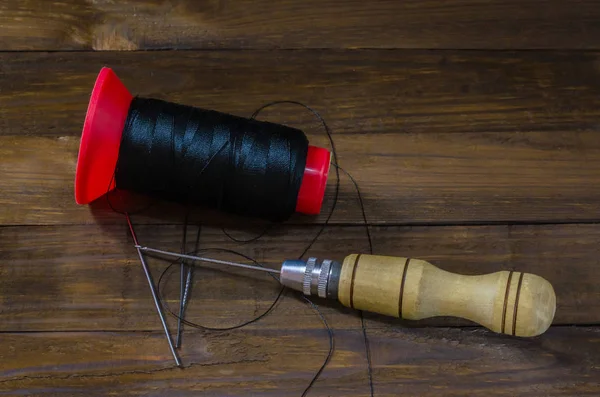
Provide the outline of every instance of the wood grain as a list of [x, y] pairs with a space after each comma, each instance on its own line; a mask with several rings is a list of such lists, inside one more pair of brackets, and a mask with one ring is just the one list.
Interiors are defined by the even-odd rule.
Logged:
[[[553, 131], [571, 133], [597, 130], [600, 105], [600, 56], [594, 52], [418, 51], [366, 50], [344, 51], [184, 51], [174, 56], [171, 52], [95, 53], [0, 53], [0, 135], [28, 135], [79, 136], [93, 84], [101, 66], [111, 66], [133, 94], [213, 109], [248, 117], [261, 105], [274, 100], [289, 99], [303, 102], [321, 112], [336, 135], [349, 134], [356, 135], [441, 133], [454, 132], [482, 133], [503, 132], [517, 133]], [[305, 130], [312, 138], [323, 135], [322, 129], [311, 113], [296, 106], [280, 105], [262, 113], [261, 117], [274, 122], [288, 123]]]
[[[160, 329], [148, 288], [125, 225], [50, 226], [46, 227], [21, 226], [0, 228], [0, 254], [3, 265], [0, 269], [0, 331], [145, 330]], [[445, 270], [461, 274], [479, 274], [505, 270], [529, 272], [546, 278], [554, 287], [557, 297], [555, 324], [594, 324], [600, 322], [600, 282], [596, 249], [600, 234], [599, 225], [557, 225], [545, 226], [372, 227], [375, 252], [380, 254], [423, 258]], [[229, 274], [203, 268], [198, 272], [193, 301], [188, 311], [190, 318], [209, 326], [229, 326], [250, 318], [266, 309], [277, 292], [277, 283], [262, 274], [228, 269]], [[225, 238], [220, 230], [206, 227], [201, 239], [203, 247], [221, 247], [236, 249], [276, 268], [282, 260], [298, 255], [316, 231], [316, 227], [296, 226], [275, 230], [259, 242], [248, 245], [235, 244]], [[363, 227], [337, 227], [328, 228], [310, 254], [320, 258], [341, 259], [351, 252], [367, 252], [367, 244]], [[321, 329], [321, 324], [309, 307], [292, 293], [278, 305], [275, 311], [253, 327], [272, 329]], [[179, 250], [181, 235], [180, 226], [151, 226], [138, 226], [140, 243], [151, 247]], [[385, 316], [368, 314], [368, 328], [386, 328], [391, 326], [468, 325], [472, 323], [455, 319], [437, 318], [417, 322], [401, 321]], [[355, 329], [361, 325], [357, 313], [336, 303], [319, 301], [332, 326]], [[175, 271], [167, 280], [165, 293], [170, 305], [177, 305], [179, 272]], [[167, 262], [152, 259], [150, 263], [156, 277], [167, 266]], [[231, 230], [237, 237], [250, 237], [250, 232]], [[217, 257], [233, 260], [232, 256], [211, 254]]]
[[596, 1], [589, 0], [573, 2], [532, 0], [516, 1], [484, 0], [432, 1], [412, 0], [406, 1], [382, 0], [368, 2], [353, 0], [343, 2], [310, 0], [299, 3], [289, 0], [274, 2], [266, 0], [254, 1], [245, 0], [227, 1], [205, 0], [161, 1], [155, 0], [133, 1], [99, 1], [69, 0], [58, 2], [39, 0], [3, 0], [0, 10], [0, 50], [125, 50], [214, 48], [223, 49], [358, 48], [416, 48], [515, 49], [598, 48], [600, 29], [596, 22], [600, 15]]
[[[551, 284], [540, 276], [521, 272], [503, 271], [469, 276], [445, 271], [421, 259], [391, 256], [360, 254], [350, 254], [344, 260], [339, 278], [338, 299], [343, 305], [360, 310], [413, 320], [418, 320], [444, 316], [467, 319], [496, 332], [525, 337], [537, 336], [545, 332], [552, 323], [556, 308], [556, 298]], [[511, 284], [511, 276], [515, 272], [514, 282], [518, 281], [516, 285]]]
[[[376, 395], [396, 396], [400, 390], [408, 395], [429, 396], [459, 396], [463, 395], [522, 396], [534, 395], [567, 396], [598, 395], [600, 386], [599, 367], [592, 355], [600, 346], [596, 328], [550, 328], [549, 333], [537, 339], [507, 339], [477, 330], [467, 337], [457, 331], [432, 330], [432, 334], [417, 333], [419, 330], [392, 329], [380, 332], [369, 331], [373, 360]], [[578, 335], [586, 335], [581, 339], [577, 339]]]
[[[186, 328], [183, 347], [185, 370], [175, 370], [123, 218], [109, 211], [104, 201], [80, 208], [73, 203], [73, 181], [79, 136], [93, 81], [101, 66], [112, 66], [133, 93], [247, 116], [264, 103], [281, 98], [301, 101], [320, 111], [334, 132], [341, 165], [353, 175], [362, 188], [376, 254], [417, 257], [455, 273], [478, 274], [504, 270], [530, 272], [549, 279], [558, 295], [555, 323], [543, 336], [525, 340], [492, 334], [467, 322], [443, 317], [413, 322], [366, 313], [376, 396], [571, 396], [600, 395], [600, 328], [600, 279], [598, 257], [600, 198], [600, 144], [597, 138], [600, 114], [600, 30], [598, 1], [514, 0], [303, 1], [171, 1], [5, 0], [0, 3], [0, 364], [0, 395], [63, 396], [145, 395], [270, 396], [300, 395], [328, 351], [326, 333], [316, 314], [296, 295], [287, 295], [263, 321], [232, 332], [203, 332]], [[199, 268], [188, 317], [209, 326], [231, 326], [265, 311], [279, 287], [266, 276], [245, 271]], [[237, 249], [272, 267], [299, 254], [325, 217], [296, 217], [255, 244], [241, 246], [225, 239], [218, 226], [227, 225], [238, 238], [253, 235], [260, 223], [198, 210], [192, 220], [204, 222], [201, 245]], [[369, 396], [361, 319], [356, 312], [333, 302], [317, 301], [336, 334], [336, 353], [311, 395]], [[310, 254], [339, 260], [349, 253], [368, 251], [356, 196], [346, 177], [334, 220]], [[135, 219], [142, 244], [178, 251], [183, 210], [174, 204], [156, 203]], [[314, 116], [293, 106], [276, 106], [259, 117], [305, 129], [313, 145], [328, 144]], [[170, 273], [165, 293], [171, 306], [176, 306], [178, 272]], [[151, 258], [152, 270], [157, 276], [167, 263]], [[138, 51], [149, 49], [181, 49], [202, 51]], [[331, 179], [325, 206], [331, 205]]]
[[[597, 134], [600, 103], [598, 56], [594, 53], [555, 53], [354, 51], [334, 52], [310, 51], [274, 52], [184, 52], [175, 58], [164, 52], [93, 54], [1, 54], [0, 134], [3, 163], [0, 170], [1, 224], [55, 224], [92, 222], [88, 208], [73, 205], [72, 186], [79, 137], [91, 87], [101, 64], [111, 64], [135, 93], [248, 116], [259, 105], [273, 99], [298, 99], [322, 111], [335, 134], [341, 165], [355, 176], [365, 194], [368, 219], [374, 223], [408, 224], [423, 223], [567, 222], [598, 221], [600, 187], [588, 182], [597, 178], [600, 167]], [[302, 127], [316, 145], [328, 144], [314, 116], [293, 106], [281, 106], [263, 114], [265, 119]], [[354, 223], [360, 220], [352, 187], [346, 179], [335, 222]]]
[[[249, 390], [256, 395], [299, 395], [318, 367], [327, 350], [327, 338], [322, 330], [241, 330], [225, 334], [189, 333], [183, 352], [184, 361], [190, 366], [184, 370], [174, 368], [162, 334], [158, 333], [49, 333], [3, 334], [0, 340], [0, 355], [3, 359], [3, 368], [0, 372], [0, 392], [5, 394], [39, 396], [161, 395], [195, 396], [199, 394], [211, 396], [247, 396]], [[479, 395], [508, 396], [523, 395], [568, 396], [597, 395], [600, 391], [600, 356], [599, 329], [586, 327], [555, 327], [542, 337], [528, 340], [511, 339], [480, 330], [458, 329], [398, 329], [369, 331], [372, 349], [374, 383], [377, 396], [396, 396], [400, 387], [404, 395], [433, 396]], [[343, 396], [366, 396], [368, 392], [362, 336], [360, 330], [336, 330], [336, 349], [332, 361], [312, 390], [312, 395]]]
[[[600, 210], [600, 186], [589, 182], [600, 176], [600, 143], [594, 131], [573, 134], [548, 132], [465, 134], [382, 134], [349, 136], [343, 135], [336, 138], [340, 164], [351, 173], [361, 188], [369, 222], [373, 224], [441, 224], [514, 222], [563, 222], [597, 221]], [[73, 187], [79, 139], [74, 137], [10, 137], [0, 137], [0, 151], [3, 161], [0, 165], [0, 225], [76, 224], [102, 222], [121, 223], [121, 217], [109, 210], [104, 197], [91, 207], [75, 205]], [[349, 179], [342, 175], [340, 199], [332, 223], [362, 223], [362, 218], [355, 190]], [[144, 213], [143, 223], [175, 223], [181, 220], [181, 209], [169, 203], [158, 203]], [[323, 222], [332, 204], [335, 176], [331, 173], [323, 210], [319, 217], [295, 216], [289, 222], [296, 223]], [[231, 217], [220, 216], [224, 222], [234, 223]]]

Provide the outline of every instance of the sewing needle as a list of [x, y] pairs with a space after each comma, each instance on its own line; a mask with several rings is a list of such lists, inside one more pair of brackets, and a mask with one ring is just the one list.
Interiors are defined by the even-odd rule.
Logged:
[[130, 217], [128, 213], [125, 213], [128, 225], [141, 263], [147, 278], [154, 301], [157, 310], [167, 339], [168, 343], [176, 364], [178, 367], [182, 367], [181, 359], [179, 357], [175, 349], [169, 330], [166, 319], [153, 279], [152, 275], [141, 250]]
[[169, 251], [166, 251], [152, 248], [138, 245], [136, 245], [136, 248], [141, 251], [165, 255], [182, 259], [188, 259], [201, 262], [205, 262], [209, 263], [220, 264], [231, 266], [272, 273], [277, 274], [281, 274], [280, 270], [256, 266], [233, 262], [210, 258], [181, 254]]
[[[182, 321], [184, 316], [185, 306], [185, 299], [188, 291], [186, 289], [186, 279], [185, 275], [186, 265], [185, 259], [181, 258], [180, 261], [180, 293], [179, 314], [177, 318], [177, 327], [175, 347], [179, 349], [181, 347], [182, 331]], [[183, 234], [181, 246], [181, 250], [182, 254], [186, 252], [187, 234], [187, 230], [188, 218], [189, 212], [187, 212], [185, 218], [185, 226], [183, 229]]]

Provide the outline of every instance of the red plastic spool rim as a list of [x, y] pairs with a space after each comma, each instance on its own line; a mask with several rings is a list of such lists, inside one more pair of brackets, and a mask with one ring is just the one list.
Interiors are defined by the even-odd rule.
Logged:
[[[78, 204], [88, 204], [115, 188], [114, 173], [117, 162], [122, 133], [133, 96], [110, 68], [104, 67], [99, 74], [92, 92], [84, 124], [77, 163], [75, 183], [75, 199]], [[309, 145], [308, 149], [306, 165], [297, 201], [296, 211], [301, 213], [314, 215], [319, 213], [322, 205], [330, 166], [330, 152], [326, 149]]]

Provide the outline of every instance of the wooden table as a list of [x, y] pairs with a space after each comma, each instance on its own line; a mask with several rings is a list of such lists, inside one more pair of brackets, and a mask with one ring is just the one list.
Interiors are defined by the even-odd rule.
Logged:
[[[366, 314], [365, 325], [372, 353], [375, 396], [571, 396], [600, 395], [600, 53], [600, 1], [395, 1], [215, 1], [2, 0], [0, 12], [0, 395], [80, 396], [133, 395], [172, 396], [299, 396], [329, 348], [323, 326], [306, 303], [289, 294], [266, 319], [241, 330], [213, 334], [186, 328], [182, 356], [189, 368], [175, 369], [122, 215], [113, 214], [105, 205], [77, 206], [73, 198], [73, 180], [81, 127], [96, 74], [104, 64], [113, 68], [133, 93], [247, 116], [267, 101], [285, 99], [301, 101], [320, 111], [334, 131], [340, 163], [361, 185], [376, 253], [424, 258], [449, 271], [472, 274], [511, 269], [536, 273], [552, 281], [559, 301], [554, 325], [545, 335], [528, 340], [500, 336], [456, 319], [438, 319], [412, 323]], [[232, 325], [265, 309], [278, 288], [257, 275], [251, 280], [210, 270], [200, 270], [189, 317], [214, 326]], [[365, 396], [369, 394], [360, 316], [347, 308], [319, 302], [336, 335], [336, 353], [310, 396]], [[202, 244], [235, 247], [269, 264], [297, 255], [326, 217], [296, 217], [258, 242], [240, 247], [224, 237], [216, 221], [204, 220]], [[357, 199], [349, 180], [343, 177], [339, 206], [330, 226], [311, 252], [314, 256], [338, 258], [367, 248]], [[171, 250], [180, 247], [182, 210], [174, 206], [161, 206], [134, 218], [142, 243]], [[328, 144], [313, 116], [292, 106], [280, 106], [263, 113], [262, 118], [303, 128], [314, 145]], [[229, 230], [239, 237], [253, 234], [232, 222]], [[166, 263], [153, 260], [152, 269], [158, 275]], [[328, 190], [325, 206], [331, 205], [332, 189]]]

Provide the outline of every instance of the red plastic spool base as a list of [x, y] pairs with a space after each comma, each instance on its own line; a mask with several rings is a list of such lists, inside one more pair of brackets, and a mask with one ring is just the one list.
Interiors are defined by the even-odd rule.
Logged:
[[[129, 109], [133, 97], [111, 69], [105, 67], [100, 71], [91, 96], [83, 128], [76, 171], [75, 188], [75, 199], [78, 204], [88, 204], [115, 188], [114, 173], [117, 162], [122, 133]], [[314, 215], [319, 213], [322, 205], [330, 164], [330, 152], [326, 149], [309, 145], [308, 150], [306, 165], [296, 205], [296, 211], [301, 213]]]

